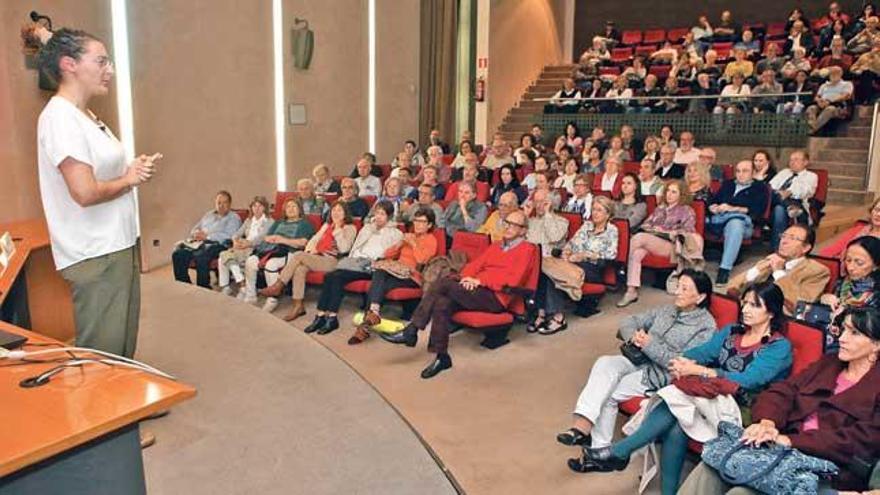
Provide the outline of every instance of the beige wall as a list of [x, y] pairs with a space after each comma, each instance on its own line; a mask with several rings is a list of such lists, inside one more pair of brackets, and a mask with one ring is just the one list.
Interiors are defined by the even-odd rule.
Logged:
[[[0, 2], [0, 21], [4, 27], [0, 32], [0, 211], [0, 222], [39, 217], [43, 216], [39, 194], [36, 154], [36, 123], [40, 112], [51, 94], [37, 89], [37, 71], [25, 69], [21, 46], [19, 27], [27, 21], [29, 12], [35, 10], [51, 17], [56, 28], [67, 27], [83, 29], [105, 40], [110, 50], [111, 30], [109, 0], [83, 0], [75, 2], [56, 0], [36, 0], [27, 2]], [[96, 114], [115, 129], [117, 128], [115, 93], [112, 89], [108, 96], [93, 101], [92, 107]]]
[[272, 195], [275, 189], [275, 149], [273, 112], [272, 19], [271, 2], [248, 2], [247, 7], [235, 0], [153, 0], [149, 2], [129, 2], [129, 27], [133, 89], [135, 138], [138, 153], [162, 152], [165, 156], [157, 177], [140, 191], [143, 256], [148, 269], [168, 262], [175, 242], [184, 237], [189, 228], [213, 203], [214, 192], [226, 188], [232, 193], [234, 207], [244, 207], [255, 194]]
[[509, 109], [518, 102], [526, 89], [538, 76], [544, 66], [561, 62], [563, 52], [564, 0], [492, 0], [490, 8], [489, 57], [489, 71], [487, 99], [488, 103], [487, 129], [490, 135], [499, 127]]

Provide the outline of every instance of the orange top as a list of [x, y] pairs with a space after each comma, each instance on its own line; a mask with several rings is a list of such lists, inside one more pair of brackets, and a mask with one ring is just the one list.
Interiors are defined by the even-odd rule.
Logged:
[[[415, 247], [404, 241], [386, 250], [385, 259], [396, 259], [407, 266], [414, 270], [420, 265], [425, 263], [436, 255], [438, 250], [436, 237], [433, 233], [429, 232], [415, 237]], [[416, 234], [405, 234], [407, 236]]]

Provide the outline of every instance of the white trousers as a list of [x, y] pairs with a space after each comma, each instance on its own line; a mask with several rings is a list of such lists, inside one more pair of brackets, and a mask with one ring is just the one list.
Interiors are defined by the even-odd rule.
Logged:
[[595, 363], [591, 371], [586, 385], [578, 398], [574, 413], [587, 419], [593, 424], [591, 435], [593, 448], [598, 448], [610, 445], [612, 441], [618, 412], [618, 404], [632, 398], [645, 395], [648, 387], [642, 383], [643, 370], [633, 365], [628, 359], [621, 355], [601, 356]]

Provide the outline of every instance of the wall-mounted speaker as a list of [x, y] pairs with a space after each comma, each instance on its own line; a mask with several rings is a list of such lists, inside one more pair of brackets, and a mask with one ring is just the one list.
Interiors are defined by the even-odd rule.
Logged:
[[308, 28], [308, 21], [299, 18], [295, 18], [294, 28], [292, 32], [293, 54], [294, 64], [295, 68], [304, 70], [308, 69], [312, 58], [314, 45], [314, 32]]

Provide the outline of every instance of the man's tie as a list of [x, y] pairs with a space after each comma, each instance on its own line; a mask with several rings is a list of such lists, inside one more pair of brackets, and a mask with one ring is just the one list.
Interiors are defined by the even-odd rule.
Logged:
[[779, 189], [780, 192], [788, 190], [792, 184], [794, 179], [798, 176], [798, 173], [793, 173], [790, 177], [783, 182]]

